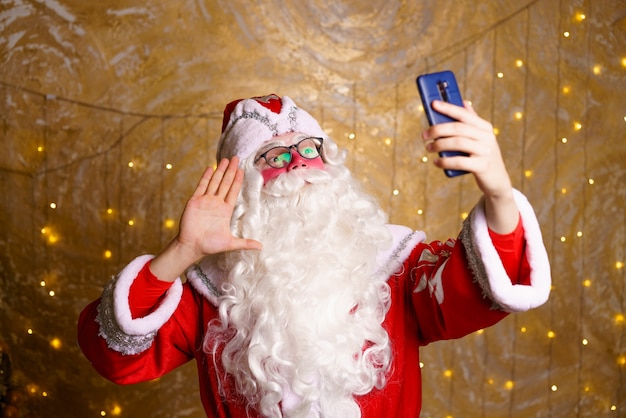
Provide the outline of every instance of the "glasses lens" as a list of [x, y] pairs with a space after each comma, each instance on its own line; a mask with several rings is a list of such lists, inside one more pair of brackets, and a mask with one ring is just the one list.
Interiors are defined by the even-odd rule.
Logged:
[[274, 168], [282, 168], [286, 166], [291, 160], [291, 153], [289, 148], [285, 147], [277, 147], [271, 149], [265, 154], [266, 160], [269, 165]]
[[297, 150], [300, 155], [305, 158], [309, 159], [313, 159], [319, 156], [318, 146], [321, 145], [311, 138], [308, 138], [303, 140], [297, 144]]

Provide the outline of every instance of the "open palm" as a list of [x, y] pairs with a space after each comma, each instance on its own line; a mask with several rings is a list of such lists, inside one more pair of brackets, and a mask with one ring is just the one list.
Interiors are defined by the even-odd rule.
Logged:
[[207, 168], [203, 174], [193, 194], [188, 201], [182, 215], [179, 233], [177, 239], [180, 244], [192, 251], [197, 258], [216, 253], [241, 249], [259, 249], [261, 244], [256, 241], [234, 237], [230, 229], [230, 223], [235, 204], [243, 181], [243, 171], [238, 168], [238, 161], [237, 156], [230, 160], [225, 159], [221, 161], [215, 170]]

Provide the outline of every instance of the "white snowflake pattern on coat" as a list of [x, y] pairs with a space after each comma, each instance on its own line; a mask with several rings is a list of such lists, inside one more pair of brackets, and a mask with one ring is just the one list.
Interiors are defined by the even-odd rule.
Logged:
[[[444, 248], [444, 245], [453, 248], [454, 246], [454, 240], [448, 239], [445, 244], [441, 243], [437, 243], [438, 249], [436, 253], [426, 249], [421, 254], [416, 267], [412, 270], [412, 275], [415, 276], [419, 270], [424, 270], [413, 292], [418, 293], [428, 288], [431, 298], [433, 294], [440, 305], [444, 300], [444, 291], [442, 283], [442, 273], [446, 265], [448, 256], [450, 255], [450, 251]], [[436, 266], [439, 262], [441, 257], [447, 258], [430, 278], [426, 273]]]

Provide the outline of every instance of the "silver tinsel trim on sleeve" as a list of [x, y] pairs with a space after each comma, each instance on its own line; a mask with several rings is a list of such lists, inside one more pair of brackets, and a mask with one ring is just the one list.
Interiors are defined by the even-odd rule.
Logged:
[[96, 320], [100, 325], [100, 330], [99, 335], [106, 340], [108, 347], [115, 351], [125, 355], [132, 355], [140, 353], [148, 349], [151, 345], [156, 335], [156, 332], [152, 332], [145, 335], [129, 335], [122, 330], [116, 320], [114, 309], [114, 288], [118, 278], [114, 276], [104, 289], [98, 309], [98, 313]]
[[464, 247], [466, 252], [467, 262], [473, 275], [473, 280], [481, 287], [482, 291], [483, 297], [488, 298], [492, 301], [492, 309], [498, 309], [503, 310], [503, 307], [496, 302], [492, 294], [487, 273], [482, 259], [478, 251], [475, 247], [472, 237], [474, 232], [471, 223], [473, 212], [463, 221], [463, 225], [459, 235], [459, 239]]

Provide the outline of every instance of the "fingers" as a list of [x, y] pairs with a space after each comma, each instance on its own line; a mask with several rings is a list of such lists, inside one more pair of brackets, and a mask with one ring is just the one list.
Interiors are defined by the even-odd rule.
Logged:
[[207, 167], [205, 170], [192, 195], [194, 197], [200, 196], [206, 193], [208, 184], [209, 184], [211, 177], [213, 173], [213, 169], [211, 167]]
[[194, 197], [205, 195], [216, 196], [224, 200], [230, 204], [234, 204], [239, 193], [243, 179], [243, 170], [239, 169], [239, 160], [236, 156], [230, 160], [226, 159], [222, 159], [215, 170], [210, 167], [205, 170], [193, 194]]
[[460, 122], [469, 124], [478, 127], [479, 129], [488, 130], [491, 128], [491, 124], [478, 116], [472, 107], [469, 101], [464, 101], [464, 107], [457, 106], [440, 100], [434, 100], [432, 104], [433, 109], [452, 118]]
[[262, 250], [262, 244], [258, 241], [250, 239], [239, 238], [241, 239], [236, 239], [233, 243], [233, 250]]

